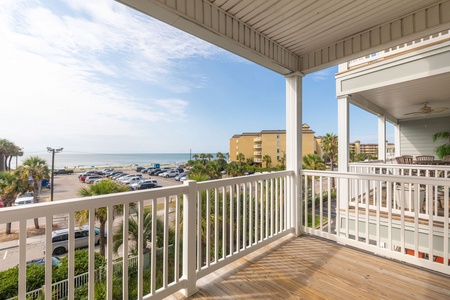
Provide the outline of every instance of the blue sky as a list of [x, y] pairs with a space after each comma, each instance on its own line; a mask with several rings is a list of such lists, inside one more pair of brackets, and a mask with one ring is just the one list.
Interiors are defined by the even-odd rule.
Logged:
[[[0, 77], [1, 81], [0, 138], [5, 138], [24, 148], [25, 154], [44, 152], [47, 146], [64, 148], [65, 153], [131, 153], [190, 152], [228, 152], [229, 137], [237, 133], [275, 129], [285, 129], [285, 81], [284, 77], [162, 23], [111, 0], [81, 1], [76, 0], [46, 1], [3, 0], [0, 4]], [[318, 136], [330, 132], [337, 133], [337, 105], [334, 76], [337, 66], [305, 76], [303, 86], [303, 119]], [[377, 118], [352, 106], [351, 111], [351, 141], [360, 140], [364, 143], [377, 142]], [[389, 128], [388, 139], [393, 142], [393, 133]]]

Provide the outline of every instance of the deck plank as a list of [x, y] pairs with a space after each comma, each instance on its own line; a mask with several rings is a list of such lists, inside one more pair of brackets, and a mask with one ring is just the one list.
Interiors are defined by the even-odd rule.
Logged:
[[[450, 299], [450, 277], [373, 255], [312, 236], [294, 237], [290, 236], [271, 244], [199, 280], [197, 285], [200, 290], [188, 299]], [[180, 294], [176, 294], [171, 299], [186, 299]]]

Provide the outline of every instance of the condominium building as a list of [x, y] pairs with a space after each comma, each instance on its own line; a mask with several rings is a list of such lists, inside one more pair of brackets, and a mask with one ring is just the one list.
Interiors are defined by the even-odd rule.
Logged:
[[[360, 141], [354, 141], [356, 142], [350, 144], [349, 147], [350, 152], [356, 154], [361, 154], [359, 153], [370, 155], [375, 158], [378, 157], [378, 144], [363, 144], [362, 145]], [[388, 143], [386, 140], [386, 149], [388, 156], [388, 157], [394, 154], [395, 149], [395, 145], [392, 143]]]
[[[263, 130], [259, 132], [245, 132], [241, 134], [235, 134], [230, 140], [230, 146], [229, 155], [231, 161], [238, 161], [237, 157], [241, 152], [245, 157], [247, 159], [252, 157], [256, 164], [263, 165], [263, 156], [267, 155], [271, 156], [272, 166], [278, 165], [285, 156], [286, 146], [286, 130]], [[320, 143], [315, 138], [314, 133], [307, 124], [302, 124], [302, 151], [303, 155], [311, 153], [316, 153], [321, 155]]]

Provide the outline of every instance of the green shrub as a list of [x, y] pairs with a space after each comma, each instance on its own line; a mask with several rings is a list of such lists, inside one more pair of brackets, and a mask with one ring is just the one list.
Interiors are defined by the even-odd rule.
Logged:
[[[7, 299], [12, 297], [17, 296], [18, 290], [18, 267], [14, 267], [7, 270], [0, 272], [0, 299]], [[26, 283], [26, 288], [27, 292], [30, 291], [41, 288], [45, 282], [45, 265], [40, 265], [32, 264], [27, 266]]]
[[[75, 251], [75, 276], [88, 272], [89, 254], [87, 249]], [[61, 259], [61, 266], [54, 270], [53, 277], [55, 282], [67, 279], [68, 275], [68, 256]], [[106, 261], [104, 257], [99, 254], [100, 253], [95, 252], [95, 257], [94, 268], [97, 269], [101, 267], [106, 265]]]

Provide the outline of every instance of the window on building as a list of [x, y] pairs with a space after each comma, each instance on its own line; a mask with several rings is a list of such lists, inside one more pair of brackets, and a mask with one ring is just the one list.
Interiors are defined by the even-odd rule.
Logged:
[[277, 161], [279, 161], [280, 160], [280, 156], [277, 156]]
[[277, 153], [280, 153], [280, 150], [281, 149], [277, 148]]
[[280, 141], [277, 141], [277, 146], [280, 146]]
[[279, 133], [278, 135], [277, 133], [276, 138], [279, 139], [280, 137]]

